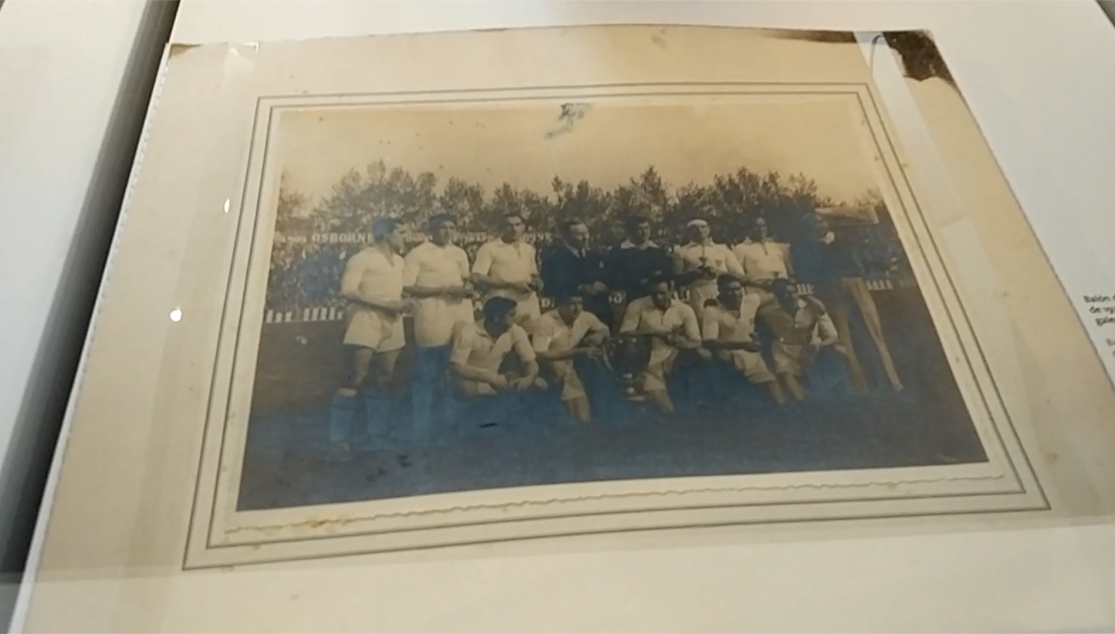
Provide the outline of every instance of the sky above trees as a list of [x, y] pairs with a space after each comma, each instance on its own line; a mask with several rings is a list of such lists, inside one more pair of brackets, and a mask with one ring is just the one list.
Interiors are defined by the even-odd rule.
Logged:
[[815, 183], [820, 196], [847, 202], [876, 186], [875, 150], [854, 97], [830, 94], [817, 96], [755, 95], [692, 98], [657, 96], [643, 104], [607, 102], [574, 105], [578, 116], [563, 118], [561, 103], [519, 103], [341, 108], [283, 112], [278, 129], [278, 163], [286, 177], [286, 188], [304, 195], [310, 208], [332, 195], [334, 185], [351, 170], [382, 162], [391, 169], [401, 168], [417, 179], [428, 173], [443, 187], [453, 179], [476, 185], [490, 194], [506, 185], [542, 195], [552, 193], [552, 179], [575, 183], [583, 180], [608, 191], [653, 167], [660, 178], [677, 188], [710, 183], [719, 175], [735, 173], [742, 165], [754, 173], [804, 174]]

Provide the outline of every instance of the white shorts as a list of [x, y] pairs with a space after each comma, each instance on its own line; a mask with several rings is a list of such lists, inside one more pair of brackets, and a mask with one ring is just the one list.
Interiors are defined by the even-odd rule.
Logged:
[[775, 339], [772, 345], [772, 355], [774, 363], [774, 369], [777, 374], [787, 374], [795, 376], [801, 376], [807, 363], [803, 363], [805, 355], [805, 348], [803, 345], [786, 343]]
[[734, 350], [730, 352], [732, 360], [732, 365], [746, 377], [749, 382], [755, 385], [772, 382], [776, 379], [767, 366], [760, 352], [753, 352], [745, 350]]
[[376, 352], [387, 352], [402, 349], [405, 345], [405, 336], [402, 316], [397, 315], [392, 317], [365, 306], [351, 306], [348, 313], [348, 322], [343, 343], [347, 345], [353, 345], [371, 349]]
[[642, 387], [643, 391], [667, 391], [667, 379], [672, 369], [678, 353], [677, 349], [663, 348], [653, 351], [650, 361], [641, 378]]
[[533, 335], [535, 325], [541, 315], [541, 310], [539, 298], [536, 293], [532, 293], [526, 298], [518, 301], [516, 311], [516, 323], [525, 329], [528, 334]]
[[587, 393], [582, 381], [576, 371], [572, 361], [557, 361], [552, 363], [552, 368], [553, 372], [561, 386], [561, 400], [566, 401], [587, 396]]
[[489, 396], [497, 393], [495, 389], [489, 384], [484, 382], [456, 379], [455, 384], [462, 395], [469, 396]]
[[705, 304], [711, 300], [715, 301], [718, 296], [718, 288], [715, 282], [710, 283], [701, 281], [693, 284], [688, 288], [688, 303], [700, 320], [706, 308]]

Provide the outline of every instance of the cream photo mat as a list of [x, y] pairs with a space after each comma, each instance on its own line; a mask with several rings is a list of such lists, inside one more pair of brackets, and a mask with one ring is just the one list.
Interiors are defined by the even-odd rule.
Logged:
[[[170, 51], [153, 104], [69, 414], [70, 432], [61, 449], [55, 494], [42, 532], [37, 587], [28, 603], [30, 629], [75, 627], [74, 623], [161, 623], [157, 605], [142, 609], [153, 576], [177, 579], [183, 566], [205, 419], [234, 242], [243, 236], [227, 209], [240, 209], [256, 100], [259, 96], [481, 89], [537, 85], [584, 85], [588, 83], [777, 82], [871, 83], [871, 75], [856, 45], [811, 41], [797, 33], [675, 27], [584, 28], [411, 36], [279, 44], [183, 47]], [[998, 389], [1053, 508], [1048, 512], [973, 515], [963, 526], [1016, 526], [1028, 518], [1038, 521], [1102, 516], [1113, 509], [1110, 413], [1115, 399], [1093, 349], [956, 88], [937, 79], [903, 85], [921, 109], [940, 155], [898, 155], [919, 194], [937, 187], [923, 178], [926, 162], [945, 160], [962, 206], [924, 205], [925, 233], [937, 239], [946, 270], [960, 274], [953, 280]], [[908, 522], [855, 523], [859, 531], [887, 525], [898, 531], [940, 530], [958, 523], [942, 517]], [[780, 523], [779, 535], [849, 535], [826, 522]], [[75, 593], [96, 610], [59, 611], [56, 606], [73, 604]], [[531, 540], [525, 548], [561, 548], [562, 540]], [[557, 47], [569, 53], [544, 64], [544, 53]], [[884, 118], [883, 125], [897, 141], [908, 139]], [[738, 540], [760, 533], [744, 527], [730, 533]], [[304, 572], [328, 583], [329, 568]], [[190, 585], [210, 607], [218, 599]], [[120, 580], [139, 574], [150, 578], [125, 584]], [[179, 308], [183, 319], [173, 323], [167, 316]], [[95, 579], [94, 588], [72, 582], [77, 579]], [[259, 593], [281, 592], [270, 585]]]

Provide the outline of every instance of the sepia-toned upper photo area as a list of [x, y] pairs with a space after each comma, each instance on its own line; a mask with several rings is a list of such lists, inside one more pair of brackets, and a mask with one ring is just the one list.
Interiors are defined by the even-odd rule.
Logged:
[[581, 181], [609, 191], [653, 169], [663, 181], [676, 188], [709, 184], [744, 170], [760, 178], [775, 174], [787, 185], [792, 181], [832, 204], [851, 204], [878, 191], [875, 153], [857, 94], [710, 95], [603, 98], [580, 97], [577, 102], [547, 102], [461, 103], [421, 106], [346, 107], [284, 111], [281, 115], [278, 154], [284, 188], [304, 196], [310, 205], [329, 197], [347, 174], [378, 163], [388, 171], [399, 169], [440, 191], [451, 178], [493, 192], [505, 184], [542, 195], [554, 194], [554, 178], [575, 184]]

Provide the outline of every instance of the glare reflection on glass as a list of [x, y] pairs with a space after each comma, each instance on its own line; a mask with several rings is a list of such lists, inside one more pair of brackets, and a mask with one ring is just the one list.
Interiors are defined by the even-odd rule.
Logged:
[[175, 322], [181, 321], [182, 315], [182, 311], [178, 308], [173, 309], [170, 314], [170, 319]]

